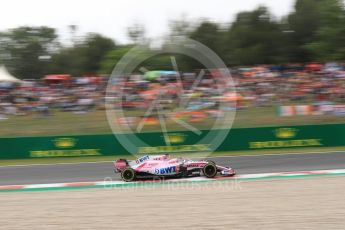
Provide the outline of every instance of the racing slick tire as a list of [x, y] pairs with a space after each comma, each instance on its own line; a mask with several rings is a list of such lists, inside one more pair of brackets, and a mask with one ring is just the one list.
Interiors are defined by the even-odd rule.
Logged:
[[216, 163], [210, 162], [208, 163], [203, 167], [202, 171], [205, 177], [210, 178], [212, 178], [216, 176], [217, 174], [217, 168], [215, 164]]
[[184, 178], [188, 177], [188, 174], [187, 167], [186, 167], [182, 165], [180, 167], [180, 175], [179, 173], [180, 177], [180, 178]]
[[136, 177], [136, 171], [135, 173], [134, 169], [130, 168], [124, 168], [126, 169], [122, 170], [121, 175], [122, 180], [126, 182], [130, 182], [134, 180]]
[[214, 161], [208, 160], [207, 161], [208, 163], [216, 165], [216, 163]]

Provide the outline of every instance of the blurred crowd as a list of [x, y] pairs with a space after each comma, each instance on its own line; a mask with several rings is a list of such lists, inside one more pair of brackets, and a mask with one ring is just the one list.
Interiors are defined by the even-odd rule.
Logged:
[[[159, 100], [159, 106], [164, 109], [184, 108], [180, 113], [187, 111], [197, 111], [207, 109], [208, 113], [216, 114], [219, 102], [229, 102], [229, 106], [223, 109], [234, 109], [232, 102], [237, 102], [236, 108], [256, 107], [307, 103], [311, 104], [324, 103], [345, 104], [345, 65], [336, 63], [328, 63], [323, 65], [319, 64], [310, 64], [306, 65], [292, 64], [284, 66], [260, 66], [231, 69], [233, 82], [225, 80], [219, 76], [223, 75], [220, 70], [207, 71], [201, 70], [189, 73], [177, 73], [173, 71], [153, 71], [149, 74], [129, 75], [117, 84], [112, 90], [119, 93], [118, 89], [122, 89], [121, 102], [114, 105], [129, 110], [149, 109], [153, 101]], [[104, 105], [108, 78], [99, 76], [65, 79], [24, 81], [16, 84], [0, 84], [0, 118], [4, 119], [11, 115], [32, 115], [40, 117], [46, 117], [53, 115], [55, 111], [62, 111], [78, 113], [84, 113], [94, 110], [104, 109]], [[228, 89], [235, 85], [236, 92]], [[119, 96], [115, 92], [113, 96]]]
[[323, 65], [319, 64], [299, 65], [290, 65], [282, 67], [273, 66], [269, 67], [265, 66], [261, 66], [252, 68], [241, 68], [234, 72], [233, 76], [236, 80], [237, 91], [248, 101], [251, 106], [257, 106], [288, 105], [302, 103], [314, 104], [325, 103], [345, 103], [345, 70], [344, 66], [336, 63], [330, 63]]
[[104, 90], [106, 82], [106, 78], [99, 77], [98, 81], [93, 81], [87, 77], [68, 80], [55, 81], [24, 81], [11, 86], [8, 85], [4, 88], [0, 88], [0, 113], [4, 119], [6, 115], [32, 115], [40, 117], [46, 117], [53, 115], [54, 111], [66, 111], [78, 113], [85, 113], [94, 109], [100, 109], [104, 107]]

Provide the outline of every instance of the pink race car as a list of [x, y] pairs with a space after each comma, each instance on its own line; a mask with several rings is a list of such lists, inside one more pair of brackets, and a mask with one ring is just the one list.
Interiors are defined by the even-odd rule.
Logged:
[[181, 178], [194, 176], [198, 176], [202, 175], [208, 178], [212, 178], [218, 174], [225, 176], [233, 176], [236, 174], [235, 170], [229, 167], [225, 167], [217, 165], [213, 161], [200, 160], [196, 161], [188, 159], [178, 158], [171, 159], [169, 155], [165, 154], [166, 155], [147, 155], [137, 159], [133, 161], [128, 161], [125, 159], [119, 159], [114, 162], [114, 173], [121, 173], [121, 177], [124, 181], [129, 182], [141, 178], [152, 178], [156, 177], [173, 178]]

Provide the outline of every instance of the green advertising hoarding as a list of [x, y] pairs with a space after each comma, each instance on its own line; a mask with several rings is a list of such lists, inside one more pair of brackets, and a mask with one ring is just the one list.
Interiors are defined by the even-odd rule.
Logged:
[[[322, 147], [345, 146], [345, 124], [334, 124], [330, 125], [319, 125], [276, 127], [250, 128], [242, 129], [232, 129], [221, 144], [217, 147], [216, 151], [260, 150], [265, 149], [293, 148], [300, 147]], [[122, 155], [129, 154], [128, 150], [121, 145], [120, 140], [111, 134], [105, 134], [103, 135], [58, 136], [44, 137], [29, 137], [7, 138], [0, 138], [0, 159], [17, 159], [47, 157], [88, 156], [111, 155]], [[146, 133], [134, 134], [141, 141], [137, 143], [131, 143], [135, 153], [140, 154], [152, 154], [182, 152], [199, 152], [212, 150], [211, 143], [199, 141], [207, 136], [212, 131], [205, 130], [198, 134], [189, 131], [177, 132], [169, 132], [167, 135], [169, 139], [169, 145], [166, 145], [166, 141], [163, 133]], [[125, 137], [131, 140], [133, 134], [122, 134], [117, 137]]]

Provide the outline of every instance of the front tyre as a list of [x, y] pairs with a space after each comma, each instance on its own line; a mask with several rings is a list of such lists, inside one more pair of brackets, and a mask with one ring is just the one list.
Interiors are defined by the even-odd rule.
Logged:
[[136, 177], [136, 172], [131, 168], [128, 168], [124, 169], [121, 173], [121, 177], [123, 181], [129, 182], [133, 181]]
[[205, 166], [204, 166], [202, 170], [205, 177], [210, 178], [212, 178], [216, 176], [217, 174], [217, 169], [216, 165], [212, 162], [207, 163]]

